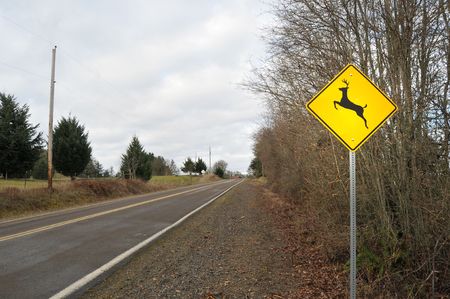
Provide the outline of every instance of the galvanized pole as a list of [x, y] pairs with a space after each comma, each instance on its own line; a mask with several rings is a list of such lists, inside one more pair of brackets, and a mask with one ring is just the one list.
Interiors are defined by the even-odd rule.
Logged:
[[349, 150], [349, 161], [350, 183], [350, 299], [356, 299], [356, 161], [355, 152]]
[[49, 117], [48, 138], [48, 191], [52, 193], [52, 181], [53, 165], [52, 161], [53, 153], [52, 148], [53, 150], [53, 120], [54, 100], [55, 78], [55, 71], [56, 49], [56, 45], [52, 50], [52, 59], [51, 74], [50, 97]]

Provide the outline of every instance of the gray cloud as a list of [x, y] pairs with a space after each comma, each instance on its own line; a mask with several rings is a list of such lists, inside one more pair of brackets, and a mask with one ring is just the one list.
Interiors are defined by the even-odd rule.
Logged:
[[40, 128], [46, 135], [48, 111], [50, 61], [51, 46], [58, 44], [55, 107], [55, 119], [71, 114], [77, 116], [89, 132], [94, 155], [105, 167], [113, 166], [117, 170], [120, 158], [133, 135], [137, 135], [148, 150], [176, 161], [178, 165], [188, 156], [201, 156], [206, 160], [210, 144], [213, 151], [213, 160], [225, 159], [232, 170], [246, 171], [251, 158], [251, 135], [262, 110], [261, 104], [254, 96], [237, 86], [251, 70], [250, 60], [254, 57], [263, 57], [263, 46], [258, 36], [260, 28], [268, 21], [263, 13], [267, 8], [259, 0], [203, 1], [47, 1], [0, 1], [0, 34], [6, 42], [0, 49], [0, 91], [16, 95], [19, 101], [30, 106], [33, 123], [40, 123]]

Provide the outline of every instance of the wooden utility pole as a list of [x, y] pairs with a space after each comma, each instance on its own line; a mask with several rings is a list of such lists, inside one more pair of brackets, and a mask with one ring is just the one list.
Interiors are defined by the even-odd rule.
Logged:
[[56, 45], [52, 50], [52, 59], [51, 74], [50, 97], [49, 112], [48, 147], [48, 191], [51, 192], [53, 191], [52, 184], [53, 165], [52, 161], [53, 153], [53, 120], [54, 100], [55, 78], [55, 71], [56, 49]]
[[209, 146], [209, 173], [212, 173], [211, 158], [211, 146]]

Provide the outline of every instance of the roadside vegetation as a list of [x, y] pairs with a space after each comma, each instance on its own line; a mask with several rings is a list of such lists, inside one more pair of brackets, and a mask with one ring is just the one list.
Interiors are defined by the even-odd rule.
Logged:
[[42, 134], [37, 131], [39, 125], [32, 125], [29, 121], [30, 116], [29, 107], [26, 105], [20, 106], [14, 96], [0, 93], [0, 176], [5, 179], [12, 178], [21, 178], [29, 176], [35, 162], [38, 160], [43, 143]]
[[[227, 172], [227, 168], [228, 164], [227, 162], [223, 160], [220, 160], [216, 162], [213, 167], [213, 173], [219, 177], [224, 178]], [[231, 173], [230, 176], [232, 176]]]
[[69, 177], [73, 180], [84, 171], [86, 167], [91, 160], [92, 149], [88, 140], [88, 135], [84, 128], [75, 117], [69, 117], [67, 118], [62, 118], [58, 123], [54, 131], [53, 148], [54, 146], [53, 158], [53, 162], [55, 170], [64, 175]]
[[348, 198], [348, 151], [316, 120], [305, 110], [305, 104], [348, 63], [354, 63], [368, 75], [399, 107], [399, 111], [357, 152], [357, 179], [358, 269], [359, 297], [410, 298], [428, 298], [448, 295], [450, 291], [450, 106], [449, 98], [450, 42], [449, 5], [444, 1], [343, 1], [279, 0], [273, 11], [277, 20], [266, 36], [270, 57], [263, 66], [256, 70], [252, 80], [246, 84], [253, 91], [263, 97], [267, 105], [266, 121], [255, 135], [254, 151], [255, 157], [249, 168], [255, 176], [264, 176], [272, 189], [308, 211], [314, 236], [330, 261], [345, 265], [348, 260], [349, 209]]
[[53, 143], [53, 190], [47, 190], [48, 168], [48, 154], [43, 145], [44, 141], [42, 132], [38, 132], [39, 125], [30, 124], [30, 111], [27, 105], [20, 106], [14, 96], [0, 93], [0, 218], [9, 217], [74, 206], [120, 197], [151, 192], [193, 184], [211, 182], [218, 179], [215, 175], [206, 174], [207, 166], [201, 158], [193, 161], [188, 157], [189, 167], [185, 171], [196, 176], [178, 176], [179, 170], [174, 161], [155, 155], [144, 148], [136, 135], [132, 137], [125, 153], [121, 155], [121, 163], [119, 171], [115, 173], [112, 167], [105, 169], [97, 159], [92, 156], [92, 148], [86, 128], [75, 116], [63, 117], [55, 127]]
[[213, 175], [206, 175], [204, 176], [194, 176], [192, 179], [187, 176], [159, 176], [153, 177], [151, 181], [119, 179], [115, 178], [86, 179], [70, 180], [70, 178], [55, 180], [54, 191], [50, 194], [47, 189], [47, 182], [42, 180], [27, 180], [25, 185], [25, 180], [0, 180], [0, 219], [4, 218], [24, 215], [70, 207], [82, 205], [127, 196], [135, 195], [158, 191], [195, 184], [213, 182], [220, 179]]
[[[0, 192], [5, 189], [8, 188], [16, 188], [20, 190], [32, 189], [41, 188], [46, 188], [47, 186], [47, 180], [43, 180], [31, 179], [23, 178], [25, 179], [16, 179], [0, 180]], [[59, 186], [64, 185], [68, 183], [70, 179], [57, 179], [52, 182], [57, 186]]]
[[0, 191], [0, 218], [19, 216], [64, 208], [91, 203], [123, 196], [138, 194], [155, 191], [162, 190], [162, 187], [149, 185], [142, 181], [138, 180], [79, 180], [71, 181], [69, 180], [64, 183], [55, 185], [53, 192], [49, 193], [46, 187], [42, 188], [34, 188], [22, 189], [10, 187], [4, 188]]
[[204, 183], [216, 181], [219, 179], [217, 177], [213, 175], [194, 176], [190, 177], [185, 175], [183, 176], [159, 176], [153, 177], [149, 184], [156, 185], [158, 185], [170, 187], [175, 187], [191, 185], [191, 184]]

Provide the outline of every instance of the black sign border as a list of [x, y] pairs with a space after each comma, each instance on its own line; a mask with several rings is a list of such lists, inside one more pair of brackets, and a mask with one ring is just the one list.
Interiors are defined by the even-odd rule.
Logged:
[[[357, 67], [353, 64], [348, 64], [345, 68], [338, 73], [326, 86], [307, 103], [307, 109], [324, 125], [346, 146], [349, 150], [354, 151], [358, 150], [361, 145], [379, 129], [394, 113], [398, 111], [397, 105], [377, 86]], [[366, 137], [360, 142], [355, 146], [353, 148], [348, 144], [320, 117], [317, 113], [312, 110], [310, 106], [332, 83], [336, 81], [339, 76], [346, 71], [350, 67], [354, 67], [358, 72], [360, 74], [369, 81], [372, 85], [374, 87], [383, 95], [394, 108]]]

